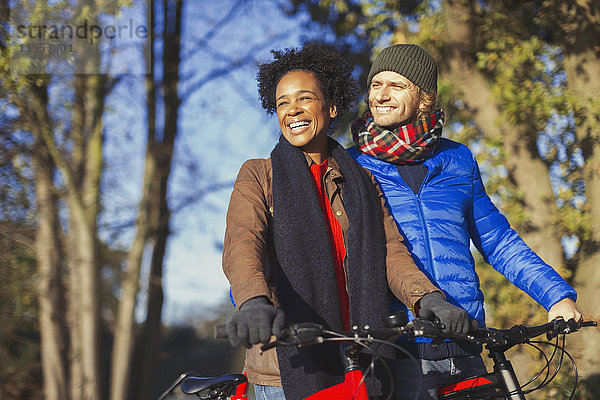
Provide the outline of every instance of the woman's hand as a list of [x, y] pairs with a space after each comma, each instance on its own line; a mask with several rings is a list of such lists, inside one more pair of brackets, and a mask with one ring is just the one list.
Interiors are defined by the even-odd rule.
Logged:
[[258, 343], [267, 344], [272, 335], [280, 336], [285, 323], [285, 317], [284, 312], [271, 304], [267, 298], [263, 296], [259, 296], [248, 300], [240, 307], [240, 309], [229, 318], [226, 325], [230, 344], [234, 347], [241, 343], [244, 347], [249, 348]]

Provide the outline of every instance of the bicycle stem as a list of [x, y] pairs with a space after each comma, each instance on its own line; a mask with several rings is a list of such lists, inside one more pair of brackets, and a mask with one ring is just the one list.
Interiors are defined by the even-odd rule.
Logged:
[[495, 351], [489, 349], [489, 357], [493, 359], [494, 363], [494, 369], [502, 381], [507, 391], [505, 394], [509, 400], [526, 400], [518, 381], [514, 370], [510, 361], [508, 360], [503, 352]]
[[341, 343], [340, 348], [341, 360], [344, 367], [344, 373], [352, 371], [361, 369], [359, 362], [359, 355], [361, 351], [361, 347], [354, 343]]

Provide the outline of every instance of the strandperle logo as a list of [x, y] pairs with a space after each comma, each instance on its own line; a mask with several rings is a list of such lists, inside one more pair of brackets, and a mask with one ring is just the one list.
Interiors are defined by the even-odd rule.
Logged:
[[127, 24], [112, 25], [110, 24], [104, 26], [88, 23], [88, 19], [84, 19], [82, 23], [75, 26], [68, 24], [40, 25], [42, 24], [19, 25], [16, 27], [17, 37], [23, 38], [36, 39], [64, 40], [69, 39], [86, 39], [91, 45], [103, 38], [110, 39], [146, 39], [148, 35], [147, 27], [138, 23], [134, 23], [134, 19], [129, 19]]
[[80, 8], [70, 9], [66, 11], [54, 9], [42, 15], [33, 12], [28, 2], [11, 2], [9, 34], [10, 40], [10, 65], [11, 75], [52, 74], [148, 74], [148, 63], [146, 59], [149, 52], [143, 50], [150, 44], [152, 33], [148, 30], [146, 2], [133, 0], [133, 7], [119, 9], [116, 15], [100, 12], [95, 16]]

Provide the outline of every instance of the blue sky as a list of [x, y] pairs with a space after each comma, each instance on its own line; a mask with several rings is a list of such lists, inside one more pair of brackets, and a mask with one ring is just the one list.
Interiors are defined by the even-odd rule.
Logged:
[[[268, 157], [277, 140], [279, 129], [275, 116], [266, 115], [258, 100], [255, 77], [258, 63], [271, 59], [270, 50], [301, 46], [302, 38], [315, 38], [323, 33], [302, 28], [308, 16], [288, 17], [277, 5], [285, 0], [269, 2], [225, 0], [218, 2], [185, 2], [182, 52], [183, 56], [181, 92], [187, 94], [180, 109], [179, 130], [175, 153], [175, 161], [170, 189], [171, 207], [178, 208], [184, 198], [196, 196], [199, 200], [181, 208], [173, 215], [163, 282], [165, 293], [163, 320], [168, 323], [176, 323], [201, 315], [228, 296], [228, 284], [221, 268], [221, 252], [219, 247], [224, 235], [226, 210], [234, 179], [242, 163], [249, 158]], [[107, 171], [104, 183], [106, 211], [101, 221], [108, 225], [133, 218], [140, 194], [146, 138], [144, 94], [142, 78], [131, 75], [124, 79], [111, 95], [105, 120], [106, 132]], [[117, 232], [110, 230], [104, 235], [117, 234], [124, 249], [128, 249], [133, 236], [132, 230]], [[227, 68], [231, 62], [245, 64], [216, 79], [206, 79], [211, 71]], [[214, 182], [229, 183], [224, 188], [201, 197], [202, 188]], [[144, 291], [143, 286], [139, 301], [138, 319], [143, 319]], [[149, 260], [144, 260], [143, 273], [147, 274]]]

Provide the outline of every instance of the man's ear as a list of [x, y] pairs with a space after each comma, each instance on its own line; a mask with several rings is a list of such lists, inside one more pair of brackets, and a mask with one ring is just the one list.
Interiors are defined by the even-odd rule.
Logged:
[[335, 118], [337, 115], [337, 108], [335, 104], [332, 104], [329, 109], [329, 114], [331, 119]]

